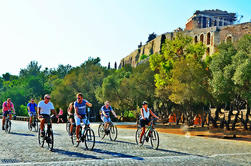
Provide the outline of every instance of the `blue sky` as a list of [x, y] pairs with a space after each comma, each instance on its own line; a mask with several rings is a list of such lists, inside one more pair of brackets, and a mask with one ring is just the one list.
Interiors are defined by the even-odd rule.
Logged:
[[239, 1], [233, 0], [169, 0], [7, 0], [0, 0], [0, 54], [1, 58], [0, 75], [7, 72], [17, 75], [21, 68], [26, 68], [30, 61], [34, 60], [44, 67], [55, 68], [60, 64], [78, 66], [90, 57], [101, 57], [101, 65], [107, 65], [110, 61], [113, 68], [115, 60], [119, 64], [120, 60], [135, 50], [140, 42], [145, 43], [149, 34], [154, 32], [158, 35], [166, 32], [170, 32], [179, 27], [184, 27], [187, 20], [196, 10], [215, 9], [225, 10], [236, 13], [245, 17], [240, 22], [246, 22], [251, 20], [251, 9], [250, 0], [243, 0]]

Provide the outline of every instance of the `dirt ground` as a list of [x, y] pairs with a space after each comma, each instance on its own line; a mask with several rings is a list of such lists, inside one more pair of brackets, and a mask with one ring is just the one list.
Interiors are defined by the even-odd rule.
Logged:
[[[239, 135], [237, 134], [235, 138], [234, 136], [229, 133], [225, 133], [218, 131], [203, 129], [199, 128], [189, 129], [185, 127], [179, 128], [173, 128], [162, 126], [156, 127], [156, 128], [158, 132], [174, 134], [184, 135], [188, 137], [191, 136], [196, 136], [221, 139], [231, 140], [240, 141], [244, 141], [250, 143], [251, 143], [251, 134], [243, 135]], [[135, 125], [117, 125], [118, 128], [136, 129], [137, 129], [137, 126]]]

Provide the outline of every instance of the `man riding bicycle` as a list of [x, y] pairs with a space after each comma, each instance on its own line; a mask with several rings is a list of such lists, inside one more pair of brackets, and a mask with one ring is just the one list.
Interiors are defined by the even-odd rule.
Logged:
[[160, 118], [158, 117], [148, 108], [148, 104], [147, 101], [143, 101], [141, 110], [140, 125], [142, 129], [142, 131], [140, 135], [140, 139], [139, 142], [142, 143], [142, 136], [144, 135], [145, 131], [145, 125], [150, 125], [150, 114], [154, 117], [158, 119]]
[[12, 103], [10, 98], [8, 98], [7, 101], [4, 102], [2, 106], [3, 117], [2, 124], [2, 130], [5, 130], [4, 126], [5, 124], [5, 120], [8, 115], [9, 115], [9, 119], [11, 120], [12, 118], [12, 114], [11, 110], [13, 110], [14, 115], [15, 113], [14, 104]]
[[111, 111], [115, 118], [116, 117], [117, 119], [117, 116], [115, 112], [113, 110], [109, 103], [109, 101], [107, 101], [104, 103], [105, 105], [101, 107], [101, 118], [104, 123], [104, 129], [106, 134], [108, 134], [109, 130], [108, 132], [107, 129], [109, 125], [109, 124], [111, 121], [110, 117], [110, 113]]
[[76, 130], [76, 134], [77, 140], [75, 141], [80, 142], [79, 137], [79, 133], [81, 121], [83, 121], [84, 124], [88, 126], [89, 126], [90, 123], [86, 115], [87, 114], [86, 111], [86, 105], [90, 107], [92, 107], [92, 104], [87, 101], [88, 100], [83, 99], [83, 94], [81, 93], [79, 93], [75, 96], [77, 97], [77, 101], [74, 102], [75, 114]]
[[40, 123], [41, 135], [43, 136], [45, 135], [44, 128], [44, 123], [47, 122], [45, 123], [51, 122], [50, 117], [51, 111], [53, 112], [56, 117], [57, 115], [57, 114], [55, 110], [52, 102], [50, 102], [50, 98], [51, 99], [49, 95], [47, 93], [44, 97], [44, 100], [40, 101], [38, 104], [38, 108], [37, 112], [39, 116], [38, 115], [38, 119], [39, 119], [41, 123]]
[[36, 116], [37, 104], [35, 103], [33, 97], [27, 105], [27, 108], [29, 116], [29, 120], [30, 126], [32, 124], [32, 120], [33, 116], [35, 117]]

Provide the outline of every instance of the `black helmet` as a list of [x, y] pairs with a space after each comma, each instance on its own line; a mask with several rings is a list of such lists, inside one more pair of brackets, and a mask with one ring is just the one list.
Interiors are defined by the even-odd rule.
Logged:
[[143, 101], [142, 105], [148, 104], [148, 102], [147, 101]]

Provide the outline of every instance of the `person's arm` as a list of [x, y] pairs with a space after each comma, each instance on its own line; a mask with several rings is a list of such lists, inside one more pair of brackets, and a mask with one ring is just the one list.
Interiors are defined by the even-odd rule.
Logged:
[[159, 117], [158, 117], [150, 110], [149, 110], [151, 115], [156, 118], [159, 119]]
[[75, 107], [75, 114], [78, 115], [76, 116], [80, 118], [80, 115], [78, 113], [78, 107]]
[[30, 113], [30, 105], [29, 104], [27, 105], [28, 113]]
[[17, 114], [15, 113], [14, 104], [12, 104], [11, 109], [12, 109], [14, 114]]
[[147, 118], [144, 117], [143, 108], [141, 108], [141, 117], [145, 120]]
[[39, 118], [43, 117], [40, 115], [41, 107], [37, 107], [37, 114]]
[[88, 102], [86, 104], [88, 107], [92, 107], [92, 104]]
[[117, 118], [118, 118], [114, 110], [111, 110], [112, 114]]
[[102, 114], [107, 118], [109, 117], [106, 115], [104, 110], [103, 109], [102, 107]]
[[51, 109], [51, 110], [56, 117], [57, 117], [57, 111], [55, 109]]
[[72, 105], [68, 107], [67, 111], [68, 115], [72, 115], [71, 111], [72, 109]]

